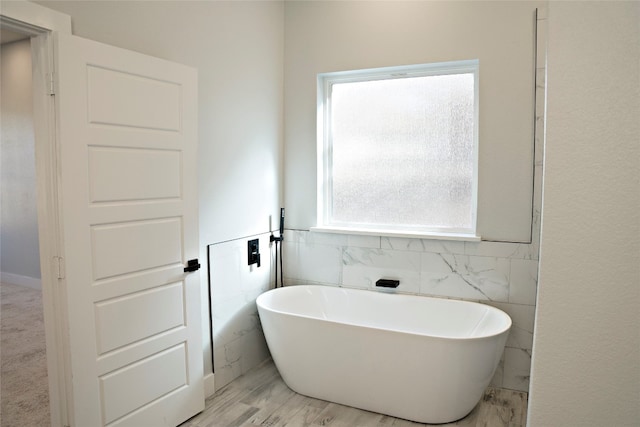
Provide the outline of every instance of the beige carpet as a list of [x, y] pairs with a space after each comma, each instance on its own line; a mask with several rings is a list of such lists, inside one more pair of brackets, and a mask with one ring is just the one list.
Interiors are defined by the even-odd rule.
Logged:
[[50, 419], [45, 348], [45, 338], [41, 292], [30, 288], [2, 283], [0, 287], [0, 400], [1, 404], [0, 415], [2, 427], [50, 426]]

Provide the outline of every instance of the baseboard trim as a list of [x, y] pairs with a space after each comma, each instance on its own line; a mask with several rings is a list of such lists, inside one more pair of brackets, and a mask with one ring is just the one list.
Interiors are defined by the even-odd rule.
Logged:
[[41, 279], [9, 273], [4, 272], [0, 272], [0, 281], [4, 283], [22, 286], [28, 287], [33, 289], [42, 290], [42, 284]]
[[207, 398], [211, 396], [215, 393], [215, 389], [214, 374], [210, 373], [204, 376], [204, 386], [205, 398]]

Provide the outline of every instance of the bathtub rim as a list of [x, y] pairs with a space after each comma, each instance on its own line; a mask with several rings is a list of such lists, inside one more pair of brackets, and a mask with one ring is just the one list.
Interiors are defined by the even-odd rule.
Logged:
[[[298, 285], [287, 285], [283, 287], [271, 289], [263, 293], [256, 298], [256, 307], [275, 313], [283, 315], [325, 322], [338, 325], [347, 325], [353, 327], [371, 329], [388, 332], [448, 341], [475, 341], [495, 338], [510, 331], [513, 325], [513, 321], [509, 315], [501, 309], [480, 302], [426, 295], [380, 291], [342, 286], [323, 285], [315, 284], [302, 284]], [[294, 287], [319, 288], [333, 288], [351, 291], [356, 291], [371, 292], [377, 294], [383, 294], [391, 296], [404, 296], [450, 301], [456, 304], [464, 304], [479, 305], [492, 311], [496, 311], [507, 319], [506, 326], [494, 333], [473, 337], [464, 337], [444, 336], [387, 328], [377, 326], [353, 323], [354, 322], [332, 320], [323, 318], [280, 310], [269, 307], [262, 303], [262, 296], [272, 292]]]

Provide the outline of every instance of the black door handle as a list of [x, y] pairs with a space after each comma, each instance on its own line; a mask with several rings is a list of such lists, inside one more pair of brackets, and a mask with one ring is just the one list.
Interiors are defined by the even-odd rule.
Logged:
[[199, 270], [201, 266], [198, 259], [192, 259], [187, 262], [187, 266], [184, 268], [184, 272], [193, 272]]

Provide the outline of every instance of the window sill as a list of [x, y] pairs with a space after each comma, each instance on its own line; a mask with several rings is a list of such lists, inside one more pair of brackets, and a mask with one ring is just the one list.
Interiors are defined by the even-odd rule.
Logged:
[[445, 233], [429, 232], [407, 231], [401, 231], [381, 229], [376, 229], [366, 230], [332, 226], [319, 226], [310, 228], [310, 232], [329, 233], [339, 234], [360, 235], [391, 237], [411, 238], [422, 239], [444, 240], [461, 241], [472, 241], [474, 242], [481, 241], [481, 237], [474, 234], [460, 233]]

